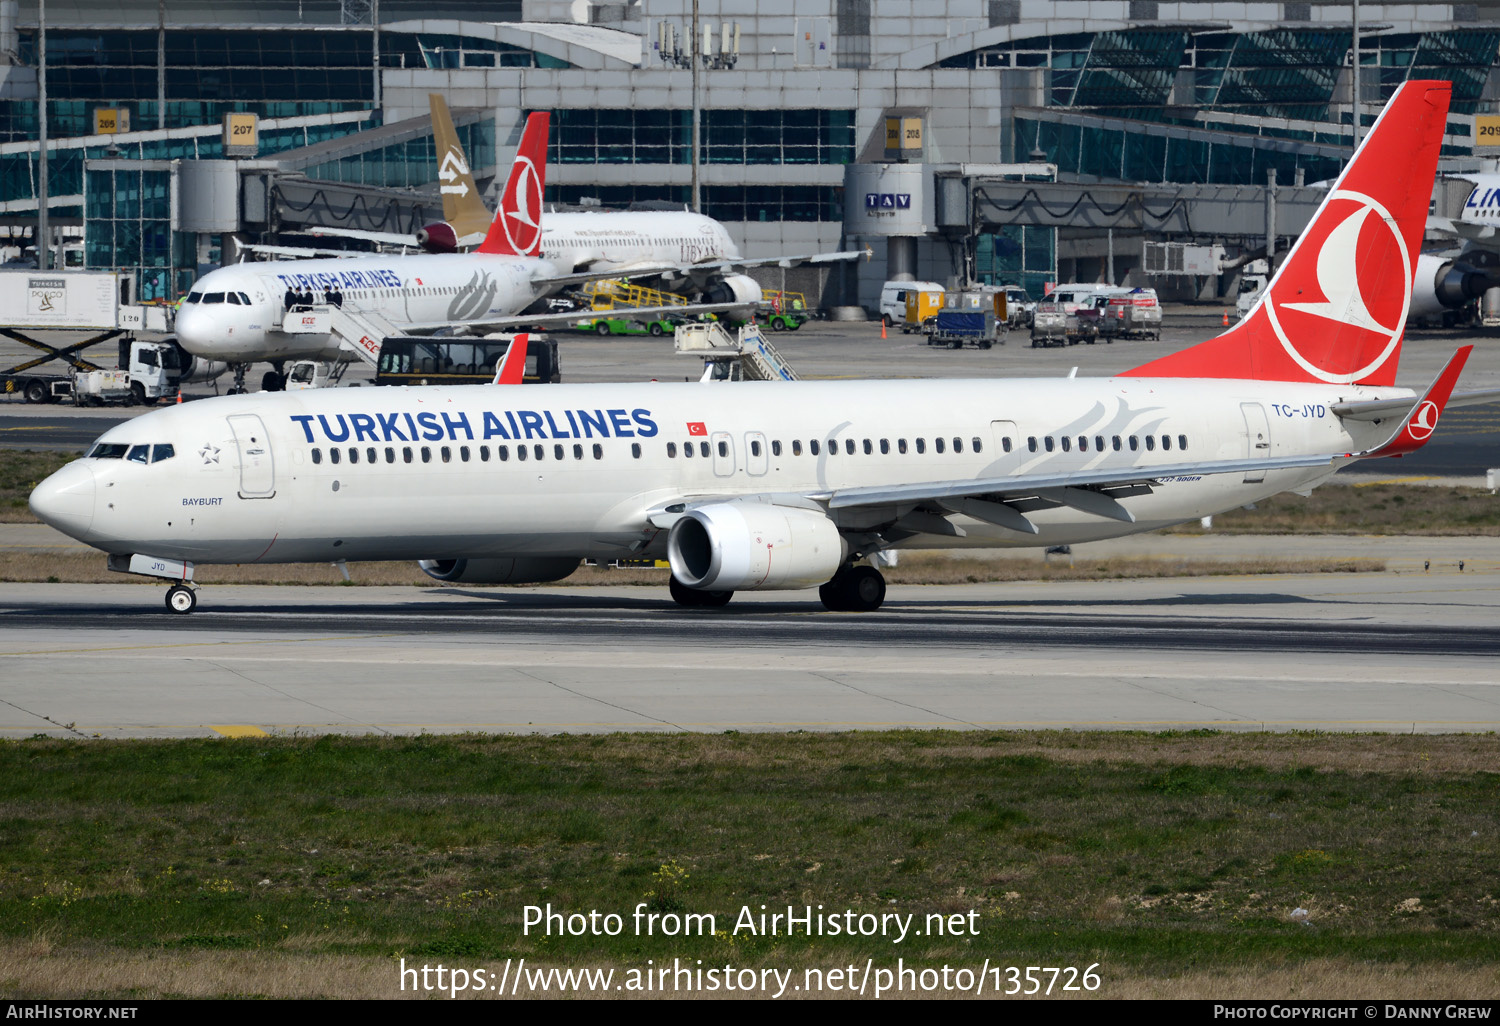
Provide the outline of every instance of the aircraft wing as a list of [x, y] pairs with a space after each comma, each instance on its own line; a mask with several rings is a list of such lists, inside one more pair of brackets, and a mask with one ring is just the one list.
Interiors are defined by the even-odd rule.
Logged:
[[854, 261], [863, 258], [869, 260], [873, 255], [873, 249], [866, 248], [861, 250], [832, 252], [806, 255], [786, 255], [760, 258], [727, 260], [680, 265], [672, 269], [682, 275], [710, 273], [738, 273], [752, 267], [773, 266], [788, 268], [805, 264], [819, 264]]
[[[1106, 468], [1058, 473], [1013, 475], [1002, 477], [839, 489], [809, 496], [833, 509], [878, 506], [913, 506], [933, 510], [909, 526], [925, 533], [953, 533], [934, 528], [946, 513], [959, 513], [1031, 534], [1037, 531], [1023, 514], [1034, 510], [1064, 506], [1127, 523], [1135, 522], [1134, 517], [1118, 499], [1146, 493], [1174, 478], [1324, 466], [1349, 454], [1324, 454], [1272, 459], [1210, 460], [1132, 468]], [[899, 518], [898, 523], [913, 516], [910, 512]]]
[[390, 245], [402, 246], [411, 248], [418, 245], [415, 234], [411, 233], [392, 233], [330, 227], [315, 227], [302, 230], [306, 234], [317, 236], [342, 237]]
[[582, 321], [608, 317], [632, 319], [644, 316], [680, 316], [695, 317], [700, 314], [725, 312], [745, 308], [743, 303], [720, 303], [621, 308], [609, 311], [580, 310], [563, 313], [527, 315], [521, 314], [475, 321], [454, 322], [450, 321], [412, 323], [401, 326], [405, 332], [419, 334], [445, 329], [463, 330], [471, 333], [498, 330], [523, 325], [572, 325]]
[[308, 259], [318, 257], [353, 258], [371, 256], [369, 252], [337, 249], [329, 249], [309, 247], [294, 247], [259, 244], [246, 244], [240, 248], [256, 253], [300, 259]]

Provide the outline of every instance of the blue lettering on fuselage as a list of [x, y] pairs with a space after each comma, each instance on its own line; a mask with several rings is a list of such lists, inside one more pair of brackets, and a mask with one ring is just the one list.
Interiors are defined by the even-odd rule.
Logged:
[[[485, 411], [479, 423], [478, 438], [511, 440], [589, 438], [651, 438], [661, 431], [650, 409], [638, 408], [630, 410], [545, 410]], [[320, 415], [289, 415], [289, 419], [300, 428], [305, 443], [441, 441], [475, 440], [475, 424], [466, 413], [422, 411], [416, 414], [384, 412]]]

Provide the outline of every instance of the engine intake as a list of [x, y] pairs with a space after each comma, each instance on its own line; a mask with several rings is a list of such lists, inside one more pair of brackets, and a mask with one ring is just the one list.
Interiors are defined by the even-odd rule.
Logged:
[[418, 565], [430, 578], [449, 583], [486, 584], [516, 584], [549, 582], [567, 577], [577, 569], [580, 560], [572, 557], [525, 557], [520, 558], [421, 560]]
[[458, 250], [458, 241], [455, 229], [447, 222], [437, 222], [423, 226], [417, 231], [416, 238], [419, 246], [425, 251], [431, 253], [452, 253]]
[[705, 301], [709, 303], [740, 303], [748, 306], [760, 304], [764, 296], [760, 285], [752, 278], [746, 275], [731, 275], [705, 289]]
[[688, 511], [673, 524], [668, 537], [668, 555], [673, 574], [683, 585], [700, 590], [771, 590], [809, 588], [828, 582], [843, 563], [848, 549], [832, 520], [824, 512], [752, 501], [712, 503]]

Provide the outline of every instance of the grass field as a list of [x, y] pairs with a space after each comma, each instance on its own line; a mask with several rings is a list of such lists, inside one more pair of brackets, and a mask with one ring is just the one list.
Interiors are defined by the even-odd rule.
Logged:
[[[854, 734], [349, 738], [128, 742], [0, 742], [0, 996], [242, 994], [377, 997], [397, 995], [396, 961], [493, 969], [524, 956], [532, 966], [642, 967], [648, 959], [782, 969], [881, 964], [1099, 966], [1101, 996], [1493, 997], [1500, 984], [1500, 739], [1490, 736], [894, 732]], [[979, 935], [857, 939], [735, 933], [738, 910], [761, 905], [875, 913], [960, 915]], [[551, 904], [556, 911], [619, 913], [627, 925], [620, 937], [522, 935], [523, 906]], [[650, 912], [715, 914], [717, 936], [635, 936], [629, 914], [643, 901]]]

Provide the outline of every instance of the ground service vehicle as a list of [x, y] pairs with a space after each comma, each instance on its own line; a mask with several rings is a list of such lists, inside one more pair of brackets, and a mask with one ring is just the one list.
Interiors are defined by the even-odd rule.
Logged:
[[904, 319], [906, 310], [907, 294], [912, 290], [943, 292], [944, 287], [934, 282], [918, 281], [888, 281], [883, 284], [879, 306], [879, 312], [885, 326], [889, 328]]
[[774, 331], [796, 331], [811, 317], [804, 294], [800, 293], [771, 290], [765, 290], [761, 315], [769, 327]]
[[1126, 292], [1109, 296], [1101, 311], [1100, 333], [1123, 338], [1143, 338], [1159, 341], [1162, 321], [1162, 311], [1155, 289], [1137, 288]]
[[927, 332], [928, 345], [943, 345], [956, 350], [970, 343], [981, 349], [990, 349], [996, 341], [1002, 341], [1007, 327], [1006, 295], [1004, 290], [989, 285], [945, 294], [942, 308], [930, 321]]
[[1063, 346], [1069, 344], [1068, 324], [1070, 316], [1062, 305], [1045, 300], [1039, 303], [1033, 312], [1031, 328], [1031, 343], [1033, 348], [1056, 346]]
[[[460, 340], [422, 337], [393, 337], [383, 341], [374, 384], [380, 385], [490, 384], [514, 337], [508, 335], [490, 338]], [[557, 342], [545, 337], [532, 336], [528, 347], [526, 369], [523, 379], [524, 383], [555, 383], [561, 381]]]
[[615, 335], [650, 335], [654, 337], [660, 337], [671, 334], [675, 329], [675, 324], [671, 321], [663, 319], [638, 320], [623, 316], [603, 316], [578, 320], [575, 326], [580, 331], [595, 333], [602, 336]]
[[[158, 342], [139, 340], [127, 335], [118, 339], [118, 366], [113, 369], [102, 368], [77, 355], [87, 347], [120, 335], [118, 330], [73, 346], [55, 347], [8, 332], [9, 336], [50, 354], [0, 372], [0, 391], [9, 394], [22, 394], [29, 403], [69, 401], [75, 405], [150, 404], [162, 399], [176, 397], [184, 368], [191, 359], [170, 340]], [[54, 360], [65, 360], [73, 365], [67, 372], [53, 373], [36, 369]]]
[[943, 307], [944, 289], [911, 288], [905, 291], [905, 312], [901, 327], [904, 333], [923, 332], [928, 321], [935, 317]]

